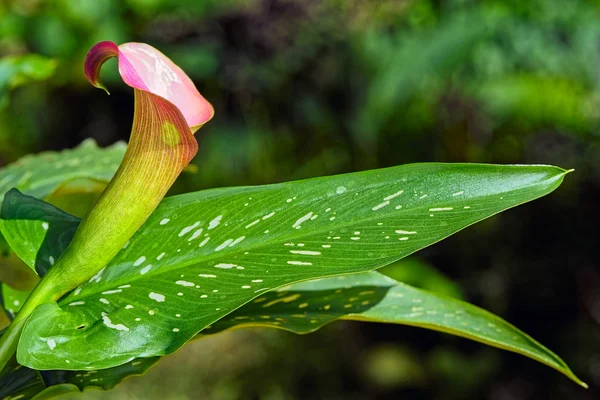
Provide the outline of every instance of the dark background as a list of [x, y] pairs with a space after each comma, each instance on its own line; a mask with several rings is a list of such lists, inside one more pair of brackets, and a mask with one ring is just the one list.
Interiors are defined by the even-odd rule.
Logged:
[[164, 360], [144, 378], [132, 378], [110, 393], [89, 392], [79, 398], [118, 399], [450, 399], [600, 399], [600, 266], [598, 261], [600, 180], [600, 0], [467, 1], [392, 0], [6, 0], [0, 4], [0, 56], [26, 56], [24, 76], [13, 80], [14, 70], [0, 62], [0, 163], [7, 164], [30, 152], [71, 148], [90, 136], [103, 146], [129, 137], [133, 106], [132, 90], [120, 82], [114, 61], [105, 66], [103, 77], [111, 96], [88, 85], [81, 68], [88, 48], [100, 40], [147, 42], [164, 52], [188, 73], [216, 110], [215, 118], [197, 133], [201, 148], [192, 168], [181, 177], [172, 193], [222, 186], [270, 183], [423, 161], [551, 164], [576, 170], [554, 194], [485, 221], [392, 267], [390, 271], [411, 284], [460, 296], [505, 318], [562, 356], [591, 389], [584, 390], [551, 369], [523, 357], [439, 333], [401, 326], [339, 322], [305, 337], [272, 330], [238, 330], [195, 342]]

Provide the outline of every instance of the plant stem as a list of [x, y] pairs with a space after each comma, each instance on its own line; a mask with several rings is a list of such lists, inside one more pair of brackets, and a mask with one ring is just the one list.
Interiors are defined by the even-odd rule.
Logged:
[[39, 305], [50, 302], [56, 301], [91, 276], [94, 271], [90, 271], [85, 275], [80, 275], [74, 272], [80, 269], [81, 262], [77, 256], [77, 252], [73, 250], [72, 246], [69, 246], [58, 261], [38, 283], [25, 302], [17, 314], [15, 318], [0, 338], [0, 372], [2, 371], [17, 349], [20, 336], [29, 317]]
[[17, 351], [18, 342], [26, 322], [28, 318], [38, 305], [49, 301], [53, 301], [54, 299], [50, 292], [48, 282], [51, 280], [43, 278], [38, 284], [29, 296], [23, 306], [14, 319], [5, 331], [0, 339], [0, 371], [2, 371], [13, 355]]

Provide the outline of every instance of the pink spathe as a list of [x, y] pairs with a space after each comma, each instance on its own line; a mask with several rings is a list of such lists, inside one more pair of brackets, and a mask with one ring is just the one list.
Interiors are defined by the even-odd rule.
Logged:
[[103, 87], [99, 81], [99, 71], [102, 64], [109, 58], [118, 57], [119, 72], [125, 83], [132, 87], [158, 95], [174, 104], [184, 117], [189, 127], [195, 131], [214, 116], [214, 110], [212, 106], [199, 92], [191, 80], [180, 67], [175, 64], [167, 57], [152, 46], [142, 43], [126, 43], [118, 46], [112, 42], [99, 42], [88, 53], [85, 64], [85, 74], [91, 84], [97, 87]]

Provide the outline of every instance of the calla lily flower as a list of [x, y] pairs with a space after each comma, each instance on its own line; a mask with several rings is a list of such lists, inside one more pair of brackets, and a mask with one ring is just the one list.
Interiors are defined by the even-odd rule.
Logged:
[[86, 77], [93, 86], [107, 90], [100, 81], [100, 70], [103, 63], [113, 57], [118, 57], [118, 66], [120, 75], [126, 84], [134, 88], [155, 94], [173, 103], [183, 115], [188, 125], [194, 132], [215, 115], [213, 108], [198, 91], [188, 76], [168, 58], [156, 49], [144, 43], [128, 43], [117, 46], [114, 42], [106, 41], [97, 44], [90, 50], [86, 58], [84, 69]]
[[133, 88], [135, 101], [132, 131], [127, 150], [120, 167], [94, 207], [83, 219], [71, 243], [46, 277], [61, 289], [52, 297], [61, 296], [95, 274], [111, 260], [152, 213], [181, 172], [196, 154], [198, 145], [193, 133], [213, 117], [214, 112], [212, 107], [198, 91], [189, 77], [167, 57], [151, 46], [141, 43], [128, 43], [118, 46], [109, 40], [94, 45], [88, 53], [84, 65], [84, 73], [93, 86], [105, 89], [99, 80], [101, 66], [110, 58], [117, 57], [120, 74], [126, 84]]
[[82, 220], [70, 244], [48, 272], [34, 289], [16, 317], [0, 338], [0, 371], [16, 349], [19, 337], [29, 316], [39, 304], [55, 301], [101, 271], [117, 254], [156, 208], [178, 176], [196, 154], [198, 145], [193, 133], [213, 117], [214, 112], [212, 107], [200, 94], [188, 76], [168, 58], [149, 45], [140, 43], [127, 43], [119, 46], [111, 42], [100, 42], [91, 49], [86, 57], [84, 69], [85, 75], [92, 85], [105, 89], [99, 79], [100, 69], [104, 62], [112, 57], [118, 57], [119, 72], [125, 83], [133, 88], [135, 101], [132, 131], [128, 147], [118, 171], [105, 189], [97, 203]]
[[213, 117], [214, 112], [212, 107], [198, 91], [189, 77], [167, 57], [151, 46], [141, 43], [128, 43], [118, 46], [114, 42], [105, 41], [97, 44], [89, 51], [84, 64], [85, 75], [92, 85], [105, 89], [99, 79], [101, 66], [110, 58], [117, 57], [120, 74], [126, 84], [133, 88], [135, 101], [132, 131], [128, 147], [120, 167], [94, 207], [83, 219], [71, 243], [46, 277], [51, 280], [60, 273], [61, 278], [52, 284], [61, 288], [60, 296], [73, 289], [74, 281], [78, 285], [95, 274], [111, 260], [152, 213], [181, 172], [196, 154], [198, 145], [193, 133]]

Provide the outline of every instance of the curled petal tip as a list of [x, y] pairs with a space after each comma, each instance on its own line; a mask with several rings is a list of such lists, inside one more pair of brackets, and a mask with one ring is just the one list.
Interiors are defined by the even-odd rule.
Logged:
[[119, 56], [119, 50], [117, 45], [110, 41], [104, 41], [98, 43], [91, 48], [87, 54], [84, 65], [84, 72], [86, 77], [92, 86], [105, 90], [109, 94], [108, 89], [100, 82], [100, 70], [103, 65], [108, 59]]

